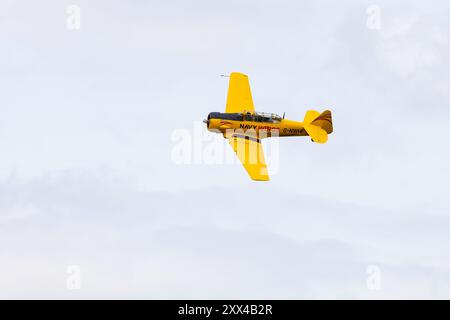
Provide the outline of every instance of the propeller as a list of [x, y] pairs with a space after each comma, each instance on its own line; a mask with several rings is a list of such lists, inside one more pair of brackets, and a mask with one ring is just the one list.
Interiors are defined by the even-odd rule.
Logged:
[[283, 117], [282, 117], [284, 120], [285, 116], [285, 112], [283, 112]]

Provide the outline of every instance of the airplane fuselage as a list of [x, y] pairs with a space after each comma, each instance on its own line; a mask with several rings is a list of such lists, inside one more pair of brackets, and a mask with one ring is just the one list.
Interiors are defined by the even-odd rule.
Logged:
[[[245, 114], [241, 115], [237, 114], [230, 116], [223, 114], [214, 112], [209, 114], [208, 119], [206, 122], [208, 130], [217, 133], [221, 133], [225, 136], [229, 133], [238, 132], [242, 132], [249, 135], [256, 136], [259, 138], [263, 138], [275, 136], [306, 136], [308, 135], [303, 126], [303, 122], [296, 121], [285, 119], [254, 119], [255, 121], [249, 121], [244, 118], [246, 118]], [[242, 116], [242, 120], [238, 119]]]

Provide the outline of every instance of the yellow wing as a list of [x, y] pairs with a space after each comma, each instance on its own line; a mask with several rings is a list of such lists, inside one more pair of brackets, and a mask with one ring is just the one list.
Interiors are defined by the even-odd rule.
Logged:
[[251, 178], [258, 181], [269, 181], [267, 166], [265, 162], [263, 150], [260, 140], [255, 137], [242, 134], [234, 134], [229, 138], [229, 142], [241, 162]]
[[226, 108], [226, 113], [241, 113], [245, 111], [254, 113], [254, 107], [250, 88], [248, 76], [240, 73], [231, 73], [230, 77], [228, 93]]

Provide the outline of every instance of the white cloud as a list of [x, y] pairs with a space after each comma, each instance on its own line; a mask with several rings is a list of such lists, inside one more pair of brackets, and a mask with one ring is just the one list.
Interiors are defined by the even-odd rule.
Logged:
[[[2, 297], [47, 298], [57, 297], [70, 298], [120, 297], [133, 298], [426, 298], [445, 298], [450, 292], [450, 288], [436, 279], [449, 279], [450, 260], [442, 256], [441, 248], [447, 244], [446, 230], [450, 225], [448, 217], [412, 212], [391, 212], [375, 208], [354, 206], [282, 190], [258, 191], [244, 188], [232, 189], [206, 189], [182, 193], [155, 193], [141, 192], [112, 173], [103, 171], [69, 172], [30, 180], [17, 178], [1, 182], [3, 216], [11, 208], [32, 206], [37, 213], [12, 220], [1, 219], [2, 267], [0, 278]], [[383, 289], [374, 293], [366, 288], [366, 267], [373, 264], [379, 266], [383, 275]], [[79, 265], [82, 273], [82, 289], [78, 291], [67, 290], [65, 286], [67, 265]]]

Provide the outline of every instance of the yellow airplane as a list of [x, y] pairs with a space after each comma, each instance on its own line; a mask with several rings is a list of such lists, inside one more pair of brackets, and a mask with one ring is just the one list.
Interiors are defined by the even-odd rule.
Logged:
[[211, 112], [204, 121], [209, 131], [220, 133], [227, 139], [251, 178], [258, 181], [268, 181], [269, 177], [267, 168], [261, 143], [261, 139], [276, 136], [309, 136], [311, 140], [317, 143], [325, 143], [328, 139], [328, 134], [333, 132], [331, 111], [327, 110], [321, 113], [313, 110], [307, 111], [303, 121], [304, 122], [288, 120], [275, 114], [256, 112], [253, 103], [248, 76], [244, 74], [235, 72], [230, 75], [228, 94], [225, 113]]

